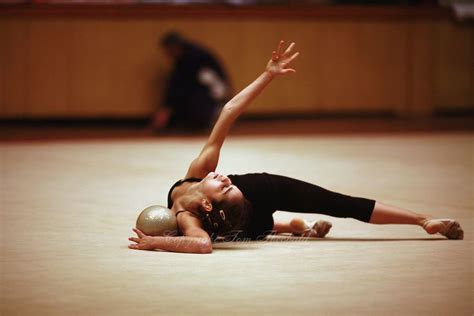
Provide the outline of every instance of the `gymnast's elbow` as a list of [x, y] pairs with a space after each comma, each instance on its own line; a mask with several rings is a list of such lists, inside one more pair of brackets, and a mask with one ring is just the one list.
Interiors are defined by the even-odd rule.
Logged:
[[221, 111], [221, 115], [229, 115], [233, 112], [235, 111], [235, 103], [231, 100], [223, 107]]
[[205, 254], [209, 254], [213, 252], [212, 242], [210, 238], [203, 238], [197, 243], [196, 252], [196, 253]]
[[184, 230], [185, 239], [186, 243], [182, 244], [186, 248], [187, 252], [198, 253], [212, 253], [213, 248], [212, 246], [212, 242], [211, 238], [208, 233], [201, 228], [194, 226], [186, 227]]
[[221, 114], [226, 115], [231, 115], [236, 113], [237, 112], [238, 112], [242, 105], [238, 98], [234, 98], [225, 104], [221, 111]]

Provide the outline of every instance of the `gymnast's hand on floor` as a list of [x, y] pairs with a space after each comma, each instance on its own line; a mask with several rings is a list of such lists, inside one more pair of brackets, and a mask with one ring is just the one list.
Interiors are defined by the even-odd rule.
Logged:
[[292, 68], [288, 68], [289, 64], [300, 54], [298, 52], [291, 54], [296, 43], [291, 43], [283, 53], [283, 45], [285, 41], [281, 40], [278, 45], [277, 50], [272, 52], [272, 57], [268, 63], [266, 69], [272, 76], [281, 75], [292, 73], [296, 72], [296, 70]]
[[147, 250], [152, 250], [154, 249], [153, 242], [153, 238], [154, 237], [145, 235], [144, 233], [139, 230], [135, 228], [133, 230], [137, 235], [140, 238], [134, 237], [130, 237], [129, 240], [134, 242], [137, 244], [130, 244], [129, 247], [130, 249]]

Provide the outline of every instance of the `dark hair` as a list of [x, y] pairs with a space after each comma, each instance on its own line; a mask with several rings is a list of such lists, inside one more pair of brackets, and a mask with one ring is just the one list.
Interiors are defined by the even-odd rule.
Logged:
[[162, 37], [161, 41], [160, 41], [162, 46], [167, 47], [177, 45], [181, 45], [185, 43], [185, 40], [179, 33], [175, 32], [169, 32]]
[[212, 202], [212, 212], [207, 212], [203, 210], [200, 211], [201, 221], [205, 229], [211, 237], [217, 238], [217, 236], [224, 236], [227, 234], [240, 231], [244, 229], [249, 220], [252, 208], [252, 204], [245, 198], [237, 203], [221, 202]]

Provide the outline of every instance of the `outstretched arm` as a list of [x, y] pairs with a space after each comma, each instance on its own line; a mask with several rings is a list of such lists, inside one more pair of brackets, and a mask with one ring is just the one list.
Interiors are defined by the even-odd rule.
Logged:
[[218, 164], [220, 150], [229, 131], [232, 125], [235, 121], [248, 106], [264, 89], [276, 76], [283, 75], [296, 72], [288, 65], [300, 54], [297, 52], [292, 54], [295, 43], [291, 43], [283, 53], [284, 40], [279, 42], [277, 50], [272, 52], [272, 57], [267, 64], [265, 71], [254, 81], [230, 100], [223, 108], [219, 117], [205, 145], [197, 158], [191, 164], [185, 177], [194, 177], [203, 178], [210, 172], [215, 170]]
[[205, 254], [208, 253], [212, 253], [212, 245], [211, 238], [208, 234], [202, 227], [200, 220], [196, 217], [185, 212], [179, 214], [178, 225], [185, 236], [148, 236], [136, 228], [132, 230], [137, 234], [137, 237], [130, 237], [129, 240], [135, 243], [130, 244], [128, 248], [140, 250], [152, 250], [157, 249], [174, 252], [195, 253]]
[[[172, 252], [191, 253], [197, 253], [201, 254], [212, 253], [212, 245], [209, 237], [206, 232], [197, 232], [190, 236], [149, 236], [137, 229], [132, 229], [137, 235], [137, 237], [130, 237], [129, 240], [135, 243], [129, 245], [129, 249], [144, 250], [160, 250]], [[196, 231], [199, 228], [195, 228]]]

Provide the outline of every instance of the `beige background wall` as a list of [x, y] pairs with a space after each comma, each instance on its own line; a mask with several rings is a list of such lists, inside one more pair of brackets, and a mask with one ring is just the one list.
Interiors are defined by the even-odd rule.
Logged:
[[42, 117], [142, 117], [149, 114], [159, 99], [169, 65], [157, 46], [158, 37], [170, 30], [176, 30], [212, 48], [220, 56], [230, 75], [235, 89], [243, 88], [262, 70], [272, 49], [280, 38], [295, 41], [302, 54], [295, 65], [298, 72], [293, 78], [283, 78], [271, 86], [247, 113], [254, 114], [345, 112], [392, 112], [407, 116], [428, 115], [438, 109], [461, 109], [474, 108], [474, 26], [457, 23], [448, 18], [413, 19], [403, 18], [362, 18], [326, 17], [299, 19], [293, 18], [264, 19], [256, 17], [242, 19], [225, 16], [197, 20], [190, 17], [123, 17], [9, 16], [2, 15], [0, 21], [0, 118]]

